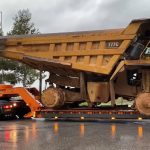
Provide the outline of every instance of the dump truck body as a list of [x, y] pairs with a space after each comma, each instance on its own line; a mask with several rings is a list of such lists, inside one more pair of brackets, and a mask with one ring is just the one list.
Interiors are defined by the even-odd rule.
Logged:
[[50, 83], [50, 87], [43, 92], [42, 102], [48, 107], [57, 108], [65, 105], [67, 103], [76, 103], [85, 100], [91, 105], [98, 103], [111, 101], [113, 107], [115, 104], [115, 97], [121, 96], [129, 99], [137, 97], [137, 108], [143, 113], [150, 115], [149, 106], [150, 99], [145, 103], [143, 108], [139, 107], [144, 103], [138, 99], [138, 95], [147, 93], [146, 98], [150, 92], [150, 72], [149, 68], [150, 62], [149, 58], [150, 50], [150, 19], [141, 19], [137, 20], [133, 20], [126, 28], [109, 30], [90, 31], [66, 33], [35, 35], [20, 36], [0, 37], [0, 56], [11, 59], [16, 60], [29, 65], [36, 69], [50, 72], [50, 78], [46, 81]]

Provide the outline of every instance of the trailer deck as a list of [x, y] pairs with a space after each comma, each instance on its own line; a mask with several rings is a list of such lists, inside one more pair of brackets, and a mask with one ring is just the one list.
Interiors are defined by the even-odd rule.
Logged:
[[118, 109], [120, 108], [114, 109], [111, 108], [107, 109], [101, 109], [95, 108], [91, 109], [87, 108], [74, 108], [76, 109], [71, 109], [65, 110], [61, 109], [61, 110], [48, 109], [44, 109], [36, 111], [34, 115], [34, 118], [38, 119], [43, 118], [49, 120], [79, 120], [88, 121], [101, 120], [106, 119], [106, 120], [131, 119], [135, 119], [139, 120], [146, 119], [150, 119], [150, 117], [140, 114], [137, 110], [125, 109]]

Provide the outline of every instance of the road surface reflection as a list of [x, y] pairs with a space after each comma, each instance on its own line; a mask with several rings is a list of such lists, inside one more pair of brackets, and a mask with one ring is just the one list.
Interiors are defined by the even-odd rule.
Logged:
[[111, 134], [112, 138], [115, 138], [116, 134], [116, 126], [117, 125], [113, 124], [111, 126]]
[[82, 123], [80, 125], [80, 136], [83, 137], [85, 133], [85, 125], [86, 124]]
[[138, 126], [138, 137], [141, 138], [143, 137], [143, 127], [142, 126]]
[[59, 127], [58, 121], [57, 123], [56, 121], [53, 125], [53, 129], [54, 133], [58, 133]]
[[148, 125], [129, 123], [122, 124], [118, 123], [105, 123], [97, 122], [99, 123], [83, 122], [43, 122], [23, 121], [19, 123], [15, 123], [15, 121], [12, 122], [7, 124], [7, 122], [2, 122], [2, 124], [0, 124], [0, 150], [6, 149], [7, 150], [11, 149], [12, 150], [17, 150], [19, 146], [20, 148], [21, 146], [21, 150], [25, 150], [24, 149], [23, 145], [31, 147], [28, 145], [34, 145], [34, 143], [38, 143], [38, 144], [42, 142], [48, 144], [48, 143], [57, 146], [58, 143], [63, 145], [63, 142], [76, 143], [73, 145], [78, 145], [83, 139], [85, 143], [98, 143], [105, 142], [105, 140], [109, 142], [115, 141], [126, 142], [128, 143], [128, 140], [133, 142], [134, 141], [138, 143], [142, 143], [142, 141], [146, 139], [146, 140], [150, 138], [150, 134], [147, 133], [150, 131], [149, 124]]

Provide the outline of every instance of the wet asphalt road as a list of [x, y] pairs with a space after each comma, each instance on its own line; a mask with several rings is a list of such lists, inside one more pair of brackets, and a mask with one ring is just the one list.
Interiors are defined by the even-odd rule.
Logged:
[[115, 123], [109, 122], [55, 122], [45, 121], [47, 122], [28, 120], [15, 120], [11, 121], [0, 121], [0, 150], [150, 150], [150, 120], [138, 122], [127, 122], [127, 121]]

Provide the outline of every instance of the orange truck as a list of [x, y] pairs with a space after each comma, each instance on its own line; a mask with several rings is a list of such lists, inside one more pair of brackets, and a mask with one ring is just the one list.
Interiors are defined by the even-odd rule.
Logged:
[[24, 99], [24, 101], [29, 107], [31, 111], [29, 113], [25, 114], [24, 118], [25, 117], [28, 118], [32, 117], [35, 112], [35, 111], [40, 110], [43, 106], [39, 101], [39, 93], [35, 90], [37, 89], [32, 88], [28, 89], [21, 87], [14, 87], [11, 85], [5, 85], [1, 84], [0, 87], [0, 100], [3, 99], [9, 99], [13, 97], [17, 97], [20, 96], [23, 101]]
[[[105, 30], [89, 31], [80, 32], [60, 33], [34, 35], [12, 36], [0, 37], [0, 56], [6, 58], [19, 61], [42, 71], [48, 71], [50, 74], [48, 80], [50, 87], [43, 91], [41, 101], [45, 107], [56, 109], [61, 108], [70, 104], [78, 104], [81, 102], [86, 101], [90, 107], [96, 106], [98, 104], [110, 101], [113, 108], [115, 105], [117, 97], [122, 97], [128, 100], [134, 101], [134, 107], [142, 114], [150, 116], [150, 19], [140, 19], [134, 20], [125, 28]], [[31, 107], [35, 105], [35, 100], [30, 97], [27, 102], [31, 103]], [[24, 89], [18, 89], [18, 93], [23, 96], [25, 95]]]

